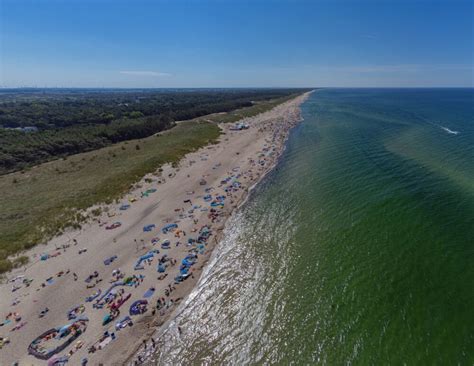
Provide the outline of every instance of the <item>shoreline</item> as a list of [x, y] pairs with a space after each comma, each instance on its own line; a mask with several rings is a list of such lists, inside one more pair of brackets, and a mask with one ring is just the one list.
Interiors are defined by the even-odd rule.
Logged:
[[[215, 249], [222, 241], [227, 225], [232, 217], [238, 210], [244, 206], [249, 199], [251, 194], [256, 188], [275, 168], [278, 164], [283, 154], [287, 147], [286, 144], [291, 130], [304, 120], [301, 115], [301, 105], [306, 101], [310, 94], [314, 92], [313, 90], [295, 98], [303, 97], [298, 105], [298, 118], [290, 128], [286, 131], [286, 135], [282, 143], [280, 150], [276, 153], [276, 157], [273, 162], [246, 191], [232, 211], [226, 216], [222, 228], [215, 237], [215, 242], [209, 249], [209, 254], [205, 259], [201, 267], [201, 272], [195, 284], [180, 304], [167, 316], [166, 320], [151, 333], [149, 339], [153, 338], [158, 345], [161, 338], [170, 330], [169, 327], [174, 320], [180, 315], [187, 301], [192, 293], [198, 285], [202, 278], [202, 272], [212, 260], [215, 254]], [[123, 363], [131, 366], [147, 364], [153, 354], [154, 349], [146, 349], [140, 352], [141, 344], [136, 347], [135, 352], [128, 357]]]
[[[72, 305], [84, 302], [83, 298], [98, 288], [106, 289], [113, 269], [121, 268], [128, 276], [141, 274], [145, 277], [133, 288], [124, 288], [133, 298], [124, 304], [123, 313], [107, 326], [101, 326], [100, 321], [106, 312], [95, 309], [89, 310], [91, 303], [86, 303], [84, 312], [89, 318], [87, 329], [74, 346], [75, 351], [69, 356], [72, 363], [77, 364], [86, 356], [90, 364], [112, 364], [128, 362], [135, 357], [143, 342], [167, 327], [191, 293], [212, 256], [213, 250], [222, 238], [223, 232], [230, 216], [245, 203], [253, 189], [276, 165], [285, 147], [289, 132], [301, 120], [300, 107], [311, 91], [281, 104], [271, 110], [244, 120], [251, 127], [247, 130], [231, 131], [230, 124], [221, 125], [223, 132], [217, 144], [205, 147], [184, 157], [177, 168], [164, 165], [160, 176], [148, 175], [141, 181], [140, 188], [126, 195], [136, 199], [126, 211], [120, 212], [115, 205], [105, 214], [79, 231], [67, 233], [50, 241], [47, 246], [50, 250], [64, 245], [62, 255], [43, 261], [38, 260], [38, 255], [45, 251], [45, 247], [34, 247], [28, 254], [36, 255], [37, 261], [24, 270], [13, 271], [9, 274], [20, 274], [34, 281], [31, 286], [21, 286], [13, 295], [7, 294], [9, 284], [0, 285], [2, 296], [0, 303], [2, 310], [19, 313], [26, 321], [15, 333], [7, 333], [5, 327], [0, 327], [0, 335], [10, 337], [11, 343], [0, 349], [0, 356], [7, 362], [19, 361], [19, 365], [44, 364], [46, 363], [26, 354], [27, 345], [36, 337], [49, 328], [67, 323], [65, 314]], [[133, 264], [139, 256], [157, 249], [161, 252], [153, 258], [166, 254], [178, 261], [190, 253], [196, 253], [197, 261], [190, 269], [190, 276], [179, 284], [167, 283], [179, 273], [178, 268], [165, 261], [167, 280], [156, 281], [157, 272], [151, 262], [142, 270], [133, 272]], [[126, 316], [128, 306], [149, 287], [167, 304], [157, 312], [152, 310], [156, 297], [152, 295], [146, 313], [133, 319], [134, 326], [114, 332], [114, 322]], [[198, 227], [209, 227], [212, 234], [200, 250], [179, 241], [187, 239], [198, 231]], [[214, 197], [224, 196], [225, 205], [218, 205], [211, 221], [209, 214], [211, 207], [201, 198], [207, 193]], [[84, 289], [85, 285], [81, 280], [95, 269], [100, 273], [96, 287]], [[178, 230], [164, 235], [158, 230], [167, 223], [176, 223]], [[97, 343], [105, 330], [116, 333], [116, 339]], [[177, 235], [178, 242], [168, 250], [154, 245], [167, 239], [174, 243]], [[118, 255], [116, 262], [105, 268], [101, 262], [112, 255]], [[51, 309], [49, 316], [37, 320], [37, 314], [45, 306]], [[115, 221], [121, 221], [122, 226], [112, 230], [104, 230], [104, 226]], [[53, 283], [42, 286], [32, 293], [42, 278], [53, 278]], [[142, 225], [156, 225], [150, 234], [141, 231]], [[136, 198], [138, 192], [148, 188], [146, 192], [155, 190], [145, 197]], [[239, 184], [227, 191], [229, 180]], [[91, 354], [87, 351], [97, 344], [101, 347]], [[72, 282], [71, 276], [77, 272], [80, 280]], [[84, 249], [88, 250], [80, 254], [70, 252]], [[165, 299], [162, 291], [168, 292]], [[199, 180], [207, 180], [202, 185]]]

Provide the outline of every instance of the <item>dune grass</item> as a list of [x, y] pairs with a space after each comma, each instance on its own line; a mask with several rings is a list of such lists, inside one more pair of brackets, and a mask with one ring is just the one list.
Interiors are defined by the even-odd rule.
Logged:
[[270, 110], [278, 105], [294, 98], [298, 95], [294, 94], [289, 96], [278, 98], [266, 101], [255, 102], [253, 106], [234, 110], [234, 111], [223, 113], [218, 113], [196, 118], [194, 121], [206, 121], [218, 123], [233, 123], [238, 121], [244, 118], [252, 117]]
[[100, 202], [110, 202], [122, 196], [132, 185], [148, 173], [153, 172], [165, 163], [176, 163], [186, 154], [208, 144], [216, 141], [220, 134], [220, 129], [214, 124], [202, 121], [182, 122], [174, 128], [161, 135], [156, 135], [143, 139], [120, 143], [95, 151], [79, 154], [40, 165], [24, 171], [0, 176], [0, 273], [10, 270], [14, 266], [24, 264], [25, 258], [20, 256], [12, 260], [9, 256], [18, 253], [60, 233], [68, 227], [78, 227], [84, 219], [79, 211]]
[[225, 113], [217, 113], [178, 123], [176, 127], [153, 136], [139, 140], [131, 140], [93, 151], [79, 154], [42, 164], [22, 171], [0, 176], [0, 274], [25, 264], [27, 257], [19, 255], [22, 251], [45, 241], [71, 227], [79, 228], [85, 218], [80, 211], [99, 203], [108, 203], [123, 196], [133, 185], [147, 174], [155, 171], [164, 163], [177, 163], [185, 155], [217, 140], [220, 135], [220, 130], [216, 123], [230, 123], [265, 112], [297, 96], [297, 94], [256, 103], [252, 106]]

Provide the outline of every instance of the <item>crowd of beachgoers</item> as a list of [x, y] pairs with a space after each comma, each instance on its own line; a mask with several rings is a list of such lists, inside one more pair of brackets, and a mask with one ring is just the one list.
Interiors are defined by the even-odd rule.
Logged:
[[0, 287], [0, 357], [2, 364], [33, 365], [76, 365], [141, 364], [156, 347], [159, 330], [194, 287], [206, 262], [223, 231], [225, 222], [234, 209], [245, 199], [250, 188], [273, 168], [282, 150], [289, 131], [300, 119], [300, 105], [308, 95], [304, 94], [257, 116], [240, 121], [239, 125], [221, 124], [223, 132], [219, 142], [188, 155], [175, 167], [167, 165], [143, 178], [120, 202], [91, 208], [89, 212], [100, 210], [100, 214], [79, 230], [67, 232], [50, 241], [46, 246], [38, 246], [28, 252], [32, 263], [26, 267], [13, 271]]

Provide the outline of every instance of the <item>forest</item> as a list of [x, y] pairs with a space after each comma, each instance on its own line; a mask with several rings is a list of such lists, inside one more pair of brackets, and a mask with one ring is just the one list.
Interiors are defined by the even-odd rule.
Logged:
[[[17, 89], [0, 91], [0, 174], [8, 173], [54, 159], [107, 146], [117, 142], [143, 138], [174, 126], [176, 121], [186, 120], [214, 113], [227, 112], [240, 108], [247, 107], [259, 102], [301, 93], [302, 89], [211, 89], [135, 90], [28, 89]], [[31, 128], [28, 132], [20, 128]]]

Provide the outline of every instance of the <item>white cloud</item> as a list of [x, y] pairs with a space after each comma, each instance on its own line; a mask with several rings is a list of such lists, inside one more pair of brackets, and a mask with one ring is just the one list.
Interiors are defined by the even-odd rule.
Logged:
[[422, 69], [427, 66], [412, 64], [405, 64], [403, 65], [375, 65], [359, 66], [341, 67], [340, 70], [342, 71], [360, 73], [386, 73], [409, 72], [416, 72]]
[[395, 64], [391, 65], [372, 65], [350, 66], [316, 66], [317, 69], [328, 71], [351, 73], [400, 73], [414, 73], [427, 72], [444, 71], [448, 70], [453, 71], [466, 71], [473, 70], [473, 66], [469, 65], [449, 64]]
[[136, 70], [132, 71], [128, 70], [129, 71], [119, 71], [120, 74], [130, 75], [137, 76], [149, 76], [156, 77], [171, 76], [171, 74], [162, 72], [150, 71], [140, 71]]

